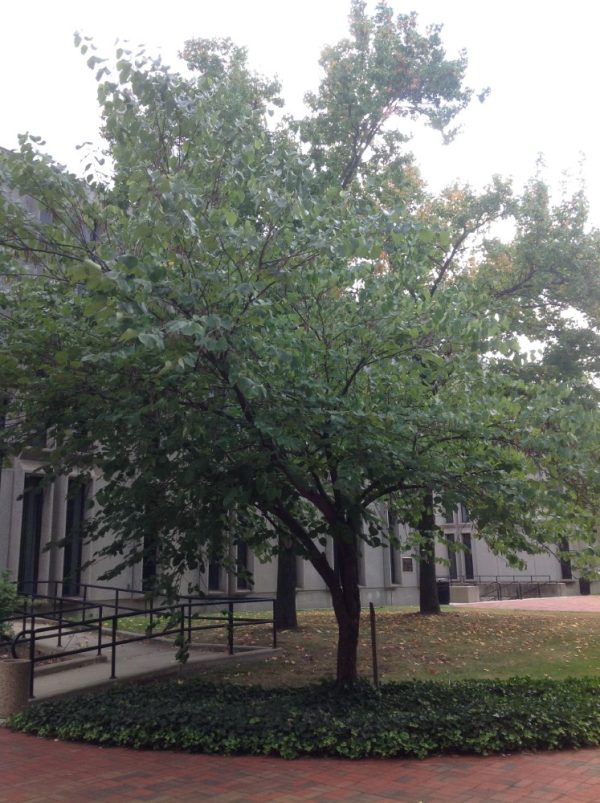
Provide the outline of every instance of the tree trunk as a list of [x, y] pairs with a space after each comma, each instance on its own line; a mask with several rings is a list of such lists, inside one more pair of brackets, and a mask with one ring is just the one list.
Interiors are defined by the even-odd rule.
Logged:
[[352, 685], [358, 679], [357, 658], [360, 617], [360, 607], [357, 615], [352, 615], [345, 612], [340, 616], [336, 613], [338, 625], [337, 670], [336, 677], [337, 685], [342, 687]]
[[559, 542], [558, 546], [560, 551], [559, 556], [561, 571], [561, 580], [569, 580], [573, 578], [571, 561], [569, 557], [570, 551], [570, 547], [568, 539], [563, 537]]
[[441, 614], [436, 579], [435, 548], [435, 518], [433, 506], [432, 493], [428, 492], [423, 499], [423, 506], [418, 528], [420, 539], [419, 557], [420, 563], [420, 614]]
[[358, 562], [358, 537], [354, 536], [351, 543], [341, 539], [337, 541], [335, 574], [338, 580], [335, 588], [330, 588], [332, 595], [332, 602], [338, 625], [337, 682], [338, 686], [347, 686], [355, 683], [358, 677], [357, 660], [361, 605], [360, 600]]
[[278, 506], [274, 512], [280, 520], [300, 542], [306, 546], [309, 560], [325, 583], [330, 593], [338, 628], [337, 680], [338, 686], [347, 686], [353, 684], [358, 678], [357, 661], [360, 615], [359, 568], [358, 562], [360, 537], [362, 532], [362, 519], [359, 515], [350, 521], [346, 518], [338, 520], [333, 517], [329, 521], [334, 539], [334, 566], [331, 566], [324, 551], [318, 548], [302, 527], [283, 506]]
[[284, 535], [280, 534], [279, 539], [277, 570], [277, 585], [275, 609], [275, 630], [297, 629], [296, 594], [296, 553]]

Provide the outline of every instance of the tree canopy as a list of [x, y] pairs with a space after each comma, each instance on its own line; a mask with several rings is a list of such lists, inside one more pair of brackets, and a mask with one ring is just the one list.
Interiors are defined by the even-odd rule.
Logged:
[[[420, 34], [415, 14], [395, 16], [384, 2], [371, 17], [359, 0], [351, 5], [349, 38], [324, 51], [321, 88], [307, 99], [307, 117], [273, 122], [279, 87], [249, 71], [244, 51], [227, 41], [192, 40], [183, 50], [190, 74], [178, 74], [145, 55], [118, 51], [115, 67], [101, 66], [97, 73], [110, 178], [80, 180], [43, 155], [33, 137], [23, 136], [19, 152], [0, 155], [0, 182], [5, 189], [0, 214], [0, 378], [8, 420], [1, 447], [15, 454], [44, 423], [53, 435], [48, 473], [100, 470], [105, 480], [89, 535], [112, 534], [107, 552], [137, 562], [149, 542], [156, 547], [163, 584], [222, 552], [228, 537], [243, 534], [261, 557], [273, 554], [279, 531], [314, 565], [330, 591], [339, 626], [338, 681], [355, 680], [360, 604], [358, 581], [361, 544], [385, 544], [390, 537], [377, 503], [390, 504], [415, 529], [414, 546], [434, 534], [431, 512], [466, 502], [488, 544], [513, 560], [570, 536], [593, 545], [598, 495], [597, 335], [598, 235], [585, 226], [585, 201], [581, 194], [554, 207], [539, 177], [518, 197], [498, 178], [482, 194], [460, 186], [431, 198], [406, 150], [406, 119], [421, 116], [445, 134], [473, 93], [464, 86], [465, 56], [447, 60], [437, 27]], [[512, 220], [516, 233], [509, 244], [490, 237], [490, 226], [499, 219]], [[541, 342], [544, 354], [533, 361], [522, 348], [522, 337]], [[33, 198], [43, 218], [29, 212], [23, 198]], [[104, 63], [92, 54], [89, 67]]]

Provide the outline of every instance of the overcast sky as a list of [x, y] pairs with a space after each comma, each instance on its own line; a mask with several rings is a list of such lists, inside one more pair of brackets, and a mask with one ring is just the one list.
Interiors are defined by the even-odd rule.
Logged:
[[[443, 146], [437, 133], [418, 131], [411, 146], [432, 189], [438, 189], [457, 178], [481, 187], [495, 173], [513, 177], [518, 187], [534, 172], [538, 153], [544, 153], [549, 178], [557, 189], [565, 170], [575, 180], [581, 173], [587, 186], [593, 224], [600, 226], [600, 114], [598, 110], [598, 41], [600, 6], [590, 0], [572, 0], [568, 3], [537, 0], [505, 0], [500, 4], [474, 0], [391, 0], [395, 11], [417, 11], [422, 22], [444, 23], [443, 37], [449, 57], [465, 47], [469, 55], [468, 83], [476, 89], [491, 86], [491, 95], [483, 105], [476, 102], [462, 117], [463, 131], [451, 146]], [[250, 65], [261, 73], [280, 76], [288, 106], [299, 113], [304, 92], [319, 85], [318, 59], [322, 46], [344, 36], [350, 0], [182, 0], [173, 4], [151, 0], [105, 0], [93, 3], [88, 0], [28, 0], [3, 0], [0, 33], [0, 146], [15, 148], [17, 133], [27, 131], [44, 136], [48, 152], [77, 172], [80, 164], [76, 144], [97, 138], [98, 120], [95, 79], [72, 42], [75, 29], [95, 38], [101, 54], [111, 55], [116, 37], [145, 44], [150, 52], [160, 51], [171, 64], [186, 38], [226, 36], [248, 47]]]

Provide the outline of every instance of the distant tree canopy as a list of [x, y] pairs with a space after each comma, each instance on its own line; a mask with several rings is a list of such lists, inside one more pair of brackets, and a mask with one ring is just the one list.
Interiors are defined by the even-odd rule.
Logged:
[[[107, 552], [121, 557], [121, 565], [139, 560], [148, 539], [156, 546], [161, 583], [176, 585], [182, 573], [224, 553], [224, 545], [241, 533], [261, 558], [278, 549], [274, 531], [312, 564], [329, 588], [339, 627], [337, 675], [341, 684], [355, 680], [360, 608], [359, 565], [362, 544], [388, 544], [389, 532], [376, 506], [384, 502], [415, 530], [410, 548], [428, 550], [436, 534], [430, 513], [465, 502], [488, 545], [513, 560], [567, 538], [580, 540], [593, 555], [599, 484], [597, 391], [598, 235], [585, 227], [585, 201], [580, 194], [553, 208], [542, 180], [534, 179], [519, 198], [498, 178], [482, 194], [457, 185], [436, 198], [428, 194], [406, 148], [406, 120], [420, 116], [444, 134], [473, 95], [464, 85], [465, 57], [447, 60], [437, 27], [420, 34], [415, 15], [394, 15], [384, 2], [371, 17], [357, 0], [351, 6], [349, 38], [323, 51], [323, 79], [302, 120], [269, 121], [280, 87], [249, 72], [245, 52], [227, 40], [191, 40], [182, 52], [191, 72], [184, 76], [143, 55], [119, 51], [111, 69], [93, 54], [87, 63], [97, 71], [110, 179], [81, 181], [41, 154], [32, 137], [22, 137], [20, 152], [0, 155], [0, 183], [5, 189], [0, 215], [0, 378], [8, 424], [0, 437], [3, 450], [16, 454], [43, 421], [52, 434], [47, 473], [101, 471], [105, 481], [89, 536], [112, 535]], [[490, 226], [499, 219], [512, 219], [516, 234], [508, 244], [490, 237]], [[523, 338], [540, 342], [544, 352], [533, 361], [523, 352]], [[29, 195], [45, 213], [43, 223], [19, 202]]]

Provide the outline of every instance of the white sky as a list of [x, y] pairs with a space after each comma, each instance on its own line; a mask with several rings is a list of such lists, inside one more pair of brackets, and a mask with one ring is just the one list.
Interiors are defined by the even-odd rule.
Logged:
[[[513, 177], [518, 187], [534, 173], [538, 153], [544, 153], [549, 178], [558, 188], [563, 171], [583, 176], [590, 201], [592, 222], [600, 227], [600, 115], [598, 104], [598, 40], [600, 5], [592, 0], [572, 0], [568, 4], [551, 0], [505, 0], [501, 3], [467, 0], [391, 0], [395, 11], [417, 11], [422, 22], [444, 23], [443, 39], [450, 57], [463, 47], [468, 50], [470, 66], [467, 82], [477, 90], [490, 85], [492, 93], [483, 106], [476, 102], [462, 117], [463, 132], [451, 146], [443, 146], [437, 133], [418, 131], [411, 146], [432, 189], [438, 189], [457, 178], [481, 187], [495, 173]], [[174, 5], [154, 0], [105, 0], [93, 3], [88, 0], [2, 0], [0, 34], [0, 146], [15, 148], [17, 133], [27, 131], [45, 137], [48, 152], [77, 172], [80, 158], [74, 145], [97, 137], [96, 81], [73, 44], [72, 33], [77, 29], [97, 40], [100, 55], [111, 55], [116, 37], [145, 44], [150, 52], [159, 52], [172, 63], [186, 38], [226, 36], [248, 47], [250, 65], [259, 72], [279, 75], [289, 107], [298, 113], [304, 91], [317, 87], [319, 77], [318, 58], [323, 44], [334, 42], [345, 34], [349, 0], [182, 0]]]

